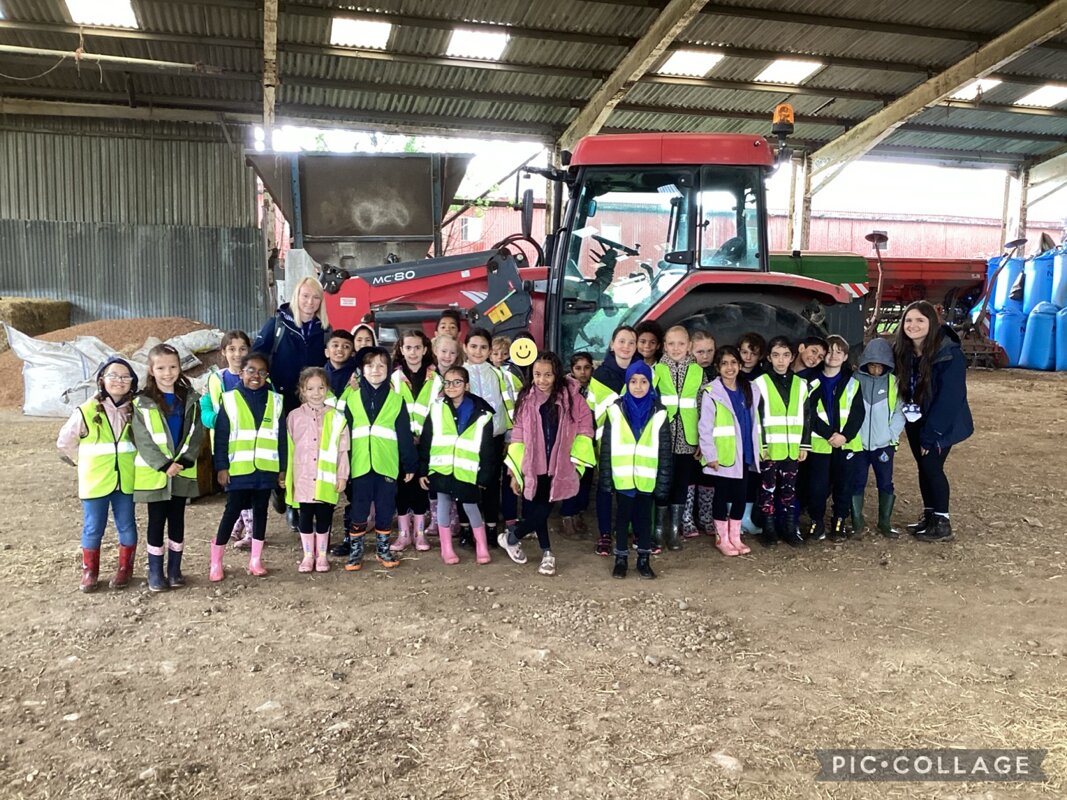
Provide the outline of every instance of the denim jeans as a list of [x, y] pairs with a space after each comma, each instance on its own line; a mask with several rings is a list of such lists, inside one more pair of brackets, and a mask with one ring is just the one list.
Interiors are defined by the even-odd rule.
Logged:
[[99, 550], [108, 519], [108, 508], [112, 510], [120, 544], [124, 546], [134, 546], [137, 541], [137, 534], [133, 496], [117, 490], [106, 496], [92, 499], [82, 499], [84, 521], [81, 543], [82, 549]]

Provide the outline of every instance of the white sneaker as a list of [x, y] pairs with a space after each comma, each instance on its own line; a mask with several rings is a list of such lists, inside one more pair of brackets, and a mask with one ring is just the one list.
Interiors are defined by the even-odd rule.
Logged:
[[506, 532], [501, 532], [497, 537], [498, 545], [506, 551], [511, 560], [517, 564], [523, 564], [527, 563], [527, 558], [524, 553], [520, 542], [512, 546], [508, 541], [508, 536]]
[[550, 550], [546, 550], [543, 554], [541, 562], [538, 571], [541, 575], [552, 576], [556, 574], [556, 561], [554, 556]]

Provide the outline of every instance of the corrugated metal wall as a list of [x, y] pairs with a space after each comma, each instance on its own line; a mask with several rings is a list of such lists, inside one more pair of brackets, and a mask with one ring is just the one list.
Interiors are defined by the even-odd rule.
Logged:
[[265, 252], [262, 234], [256, 226], [256, 187], [254, 175], [244, 163], [240, 133], [220, 126], [97, 120], [40, 119], [18, 117], [0, 119], [0, 293], [63, 298], [73, 302], [72, 322], [145, 316], [185, 316], [223, 327], [255, 327], [264, 315]]

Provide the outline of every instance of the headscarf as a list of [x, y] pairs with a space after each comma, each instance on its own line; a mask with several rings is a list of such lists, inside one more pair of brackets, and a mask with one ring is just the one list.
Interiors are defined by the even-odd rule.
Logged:
[[649, 382], [649, 390], [645, 396], [639, 399], [634, 397], [628, 391], [622, 397], [624, 415], [629, 423], [635, 438], [640, 436], [652, 415], [657, 396], [656, 392], [652, 387], [652, 369], [640, 359], [636, 359], [626, 370], [624, 385], [628, 387], [630, 381], [633, 376], [639, 374], [644, 376]]

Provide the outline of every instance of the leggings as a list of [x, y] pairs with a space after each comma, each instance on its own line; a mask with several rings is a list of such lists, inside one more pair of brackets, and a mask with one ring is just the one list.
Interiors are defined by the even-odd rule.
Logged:
[[791, 459], [785, 459], [780, 461], [764, 460], [759, 467], [762, 480], [760, 496], [761, 509], [766, 514], [774, 516], [777, 500], [777, 511], [782, 515], [795, 513], [794, 505], [796, 501], [796, 480], [799, 461]]
[[254, 540], [263, 541], [265, 537], [267, 522], [267, 514], [272, 489], [233, 489], [226, 492], [226, 504], [223, 516], [218, 528], [215, 545], [224, 545], [228, 543], [235, 524], [240, 516], [243, 509], [251, 508], [253, 516], [253, 530], [252, 535]]
[[616, 493], [615, 556], [627, 556], [628, 533], [631, 525], [637, 542], [639, 555], [647, 555], [651, 553], [651, 527], [654, 503], [652, 494], [637, 492], [632, 496]]
[[755, 480], [752, 473], [745, 469], [740, 478], [730, 478], [719, 476], [713, 476], [714, 486], [714, 493], [712, 505], [712, 518], [716, 521], [724, 521], [728, 519], [741, 520], [744, 515], [748, 485]]
[[675, 454], [673, 456], [673, 474], [669, 501], [670, 505], [682, 505], [686, 503], [689, 486], [693, 482], [694, 472], [697, 467], [698, 463], [692, 454]]
[[551, 546], [548, 528], [548, 520], [553, 504], [549, 501], [551, 489], [551, 476], [543, 475], [537, 478], [536, 494], [532, 500], [524, 500], [523, 506], [524, 516], [516, 525], [515, 534], [520, 540], [532, 532], [536, 533], [539, 545], [543, 551], [551, 550]]
[[598, 531], [601, 535], [606, 537], [611, 535], [612, 527], [612, 493], [598, 489], [596, 495], [596, 509], [598, 524]]
[[[482, 497], [484, 505], [484, 524], [495, 528], [500, 517], [502, 485], [501, 473], [503, 466], [503, 455], [505, 447], [504, 435], [494, 437], [493, 443], [494, 461], [491, 475]], [[472, 517], [471, 525], [479, 528], [480, 524], [475, 524]]]
[[411, 512], [417, 516], [424, 514], [429, 510], [429, 493], [421, 488], [417, 477], [413, 477], [411, 481], [405, 481], [398, 479], [397, 484], [396, 509], [401, 515]]
[[[451, 515], [451, 507], [452, 499], [451, 495], [438, 492], [437, 497], [438, 521], [439, 526], [444, 527], [448, 527], [452, 524]], [[463, 510], [472, 527], [477, 528], [484, 526], [484, 521], [480, 509], [476, 503], [459, 503]]]
[[944, 470], [944, 465], [952, 447], [939, 451], [933, 450], [923, 456], [921, 452], [920, 437], [921, 423], [906, 423], [906, 429], [910, 448], [918, 467], [918, 481], [924, 508], [932, 510], [936, 513], [948, 515], [949, 511], [950, 493], [950, 485]]
[[176, 544], [182, 543], [184, 539], [184, 524], [186, 497], [173, 497], [168, 500], [164, 500], [147, 503], [148, 511], [148, 523], [146, 539], [149, 546], [162, 547], [164, 542], [164, 526], [167, 531], [167, 537]]
[[301, 502], [298, 509], [298, 531], [302, 534], [316, 533], [321, 534], [329, 533], [331, 526], [335, 506], [329, 503], [321, 502]]

